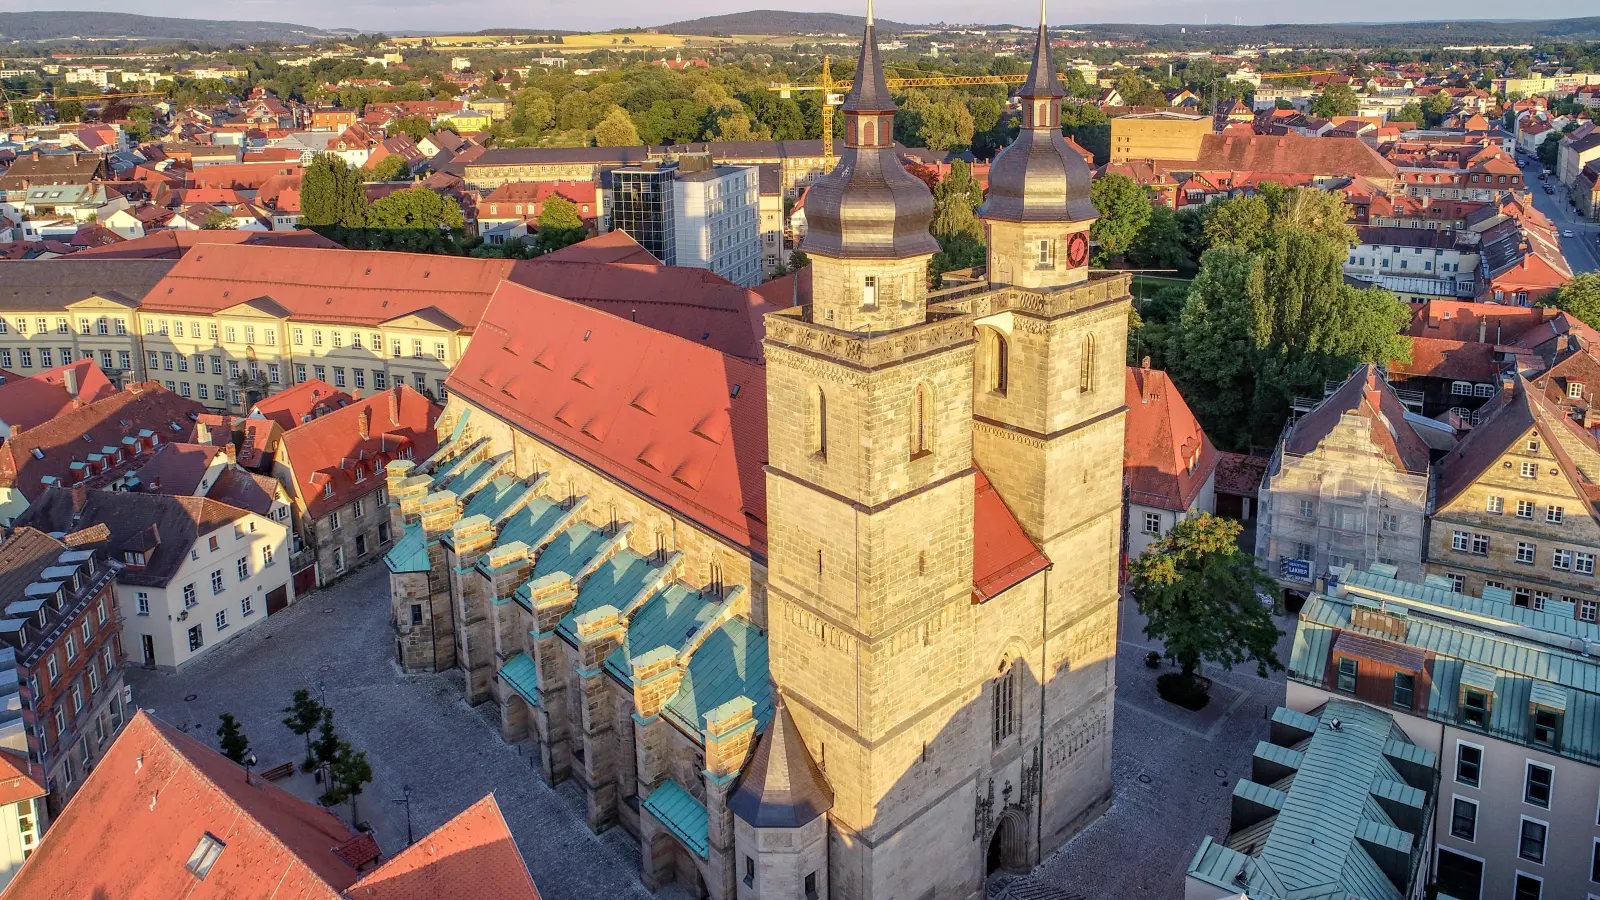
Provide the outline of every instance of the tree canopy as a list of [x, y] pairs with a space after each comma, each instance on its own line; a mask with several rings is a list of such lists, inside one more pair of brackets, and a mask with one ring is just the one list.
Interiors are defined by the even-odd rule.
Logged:
[[1178, 662], [1186, 679], [1192, 677], [1206, 660], [1230, 669], [1241, 662], [1255, 661], [1259, 675], [1283, 668], [1275, 649], [1281, 633], [1258, 595], [1274, 590], [1274, 583], [1257, 567], [1255, 557], [1240, 550], [1237, 541], [1243, 527], [1238, 523], [1204, 512], [1181, 521], [1129, 565], [1129, 588], [1146, 620], [1144, 635], [1163, 642], [1167, 654]]
[[1541, 300], [1540, 305], [1558, 308], [1592, 327], [1600, 328], [1600, 272], [1586, 272], [1577, 275]]
[[1118, 174], [1108, 174], [1093, 181], [1091, 185], [1091, 199], [1100, 216], [1091, 227], [1091, 236], [1098, 244], [1097, 262], [1102, 265], [1112, 259], [1120, 258], [1135, 244], [1153, 216], [1150, 199], [1145, 189], [1130, 177]]

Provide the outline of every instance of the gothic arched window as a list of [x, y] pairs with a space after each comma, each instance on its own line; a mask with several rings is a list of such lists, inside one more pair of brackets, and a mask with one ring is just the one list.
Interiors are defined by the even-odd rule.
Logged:
[[994, 329], [987, 329], [985, 335], [988, 389], [993, 393], [1005, 394], [1008, 386], [1009, 362], [1009, 349], [1007, 340], [1002, 333]]
[[997, 745], [1015, 733], [1017, 724], [1017, 671], [1014, 663], [1007, 663], [993, 683], [993, 697], [992, 726], [993, 742]]
[[932, 410], [931, 390], [924, 384], [918, 384], [913, 397], [911, 429], [911, 457], [916, 458], [931, 452], [932, 432], [931, 414]]
[[1093, 334], [1084, 337], [1081, 361], [1080, 376], [1080, 392], [1090, 392], [1093, 388], [1096, 340]]
[[826, 397], [819, 385], [812, 385], [809, 390], [808, 405], [808, 430], [807, 434], [809, 453], [825, 458], [827, 450], [827, 420]]

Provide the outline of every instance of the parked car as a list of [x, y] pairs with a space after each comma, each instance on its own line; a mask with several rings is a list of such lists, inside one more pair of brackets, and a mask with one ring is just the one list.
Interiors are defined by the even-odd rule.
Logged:
[[1573, 238], [1575, 235], [1572, 230], [1563, 230], [1560, 235], [1565, 238]]

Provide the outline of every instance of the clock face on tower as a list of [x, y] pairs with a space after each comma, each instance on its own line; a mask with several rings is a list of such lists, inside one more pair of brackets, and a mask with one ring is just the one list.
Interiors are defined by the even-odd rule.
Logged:
[[1068, 239], [1067, 256], [1069, 265], [1074, 268], [1086, 265], [1088, 260], [1088, 240], [1084, 232], [1076, 232]]

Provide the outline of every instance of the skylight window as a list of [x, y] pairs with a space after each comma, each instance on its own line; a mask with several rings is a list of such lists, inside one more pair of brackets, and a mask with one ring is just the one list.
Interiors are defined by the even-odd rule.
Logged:
[[219, 857], [225, 846], [224, 842], [209, 833], [204, 833], [184, 867], [199, 879], [204, 880]]

